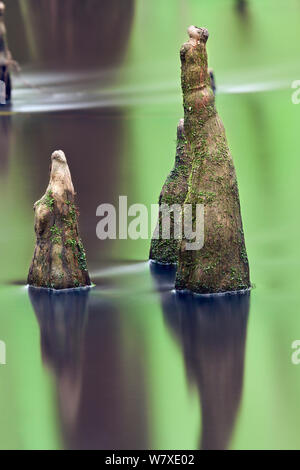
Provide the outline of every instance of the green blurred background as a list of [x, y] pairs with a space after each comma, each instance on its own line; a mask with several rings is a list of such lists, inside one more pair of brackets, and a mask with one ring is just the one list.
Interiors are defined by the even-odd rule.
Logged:
[[[148, 268], [138, 262], [148, 260], [149, 240], [100, 242], [96, 237], [96, 207], [103, 202], [116, 202], [119, 195], [128, 195], [128, 204], [143, 203], [149, 207], [156, 202], [162, 185], [174, 162], [176, 126], [183, 114], [181, 94], [179, 48], [186, 39], [186, 27], [191, 24], [207, 27], [210, 33], [208, 44], [209, 64], [214, 69], [218, 91], [216, 99], [217, 108], [225, 126], [238, 177], [243, 220], [252, 281], [256, 287], [252, 292], [245, 353], [243, 389], [228, 447], [234, 449], [300, 449], [300, 437], [298, 432], [300, 380], [300, 368], [291, 363], [291, 343], [300, 336], [299, 265], [299, 153], [300, 106], [292, 104], [292, 82], [300, 78], [299, 42], [300, 38], [300, 0], [249, 0], [245, 8], [238, 9], [234, 0], [136, 0], [127, 22], [128, 28], [124, 33], [122, 54], [103, 65], [114, 77], [106, 83], [99, 82], [96, 88], [115, 98], [112, 106], [50, 113], [24, 112], [1, 113], [0, 190], [1, 250], [0, 287], [0, 337], [7, 345], [7, 366], [0, 366], [0, 449], [50, 449], [81, 446], [72, 437], [71, 427], [88, 434], [89, 423], [82, 424], [75, 411], [67, 432], [62, 410], [69, 400], [61, 391], [61, 376], [43, 363], [40, 347], [40, 329], [24, 285], [34, 246], [33, 217], [32, 205], [46, 189], [50, 154], [57, 147], [66, 151], [78, 195], [82, 221], [81, 230], [87, 251], [90, 269], [99, 287], [90, 294], [92, 306], [104, 298], [113, 310], [114, 325], [104, 331], [117, 333], [104, 355], [91, 354], [94, 363], [82, 361], [94, 371], [88, 379], [81, 378], [79, 387], [93, 387], [93, 378], [104, 389], [116, 388], [120, 410], [113, 430], [133, 435], [132, 442], [122, 441], [123, 446], [132, 448], [137, 430], [143, 427], [143, 438], [139, 446], [157, 449], [196, 449], [201, 435], [201, 399], [195, 386], [190, 385], [181, 349], [163, 318], [159, 294], [154, 291]], [[8, 37], [13, 54], [31, 74], [50, 71], [45, 52], [39, 50], [38, 34], [48, 34], [28, 23], [35, 5], [31, 0], [9, 0], [7, 7]], [[102, 0], [98, 10], [100, 30], [102, 22], [109, 21], [112, 38], [119, 34], [115, 11], [109, 18], [101, 12]], [[102, 363], [110, 360], [115, 353], [118, 367], [110, 368], [111, 382], [107, 385]], [[129, 272], [116, 269], [117, 275], [102, 273], [103, 266], [134, 266]], [[84, 406], [89, 396], [81, 389], [79, 401]], [[15, 99], [26, 99], [26, 94], [20, 85]], [[99, 434], [99, 447], [105, 447], [101, 435], [107, 432], [105, 425]], [[45, 14], [41, 8], [35, 15], [35, 20]], [[135, 265], [142, 266], [141, 273], [135, 272]], [[72, 8], [67, 21], [72, 25]], [[117, 12], [120, 2], [112, 2]]]

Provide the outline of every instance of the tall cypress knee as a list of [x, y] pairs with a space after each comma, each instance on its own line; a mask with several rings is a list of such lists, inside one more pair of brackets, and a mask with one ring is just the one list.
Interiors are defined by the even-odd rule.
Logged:
[[[222, 122], [216, 111], [214, 94], [211, 85], [207, 64], [206, 44], [209, 32], [205, 29], [192, 26], [188, 29], [189, 41], [182, 46], [180, 53], [182, 68], [182, 85], [184, 108], [184, 126], [186, 138], [188, 143], [187, 147], [192, 163], [191, 173], [188, 183], [188, 191], [185, 204], [191, 204], [194, 210], [197, 204], [204, 204], [204, 248], [193, 251], [187, 249], [187, 244], [190, 240], [183, 239], [180, 246], [179, 255], [179, 262], [176, 283], [176, 289], [186, 289], [200, 293], [213, 293], [239, 290], [250, 287], [249, 268], [245, 246], [236, 176], [232, 158], [230, 154]], [[196, 230], [196, 221], [193, 220], [193, 229]]]
[[33, 258], [28, 277], [28, 284], [32, 286], [59, 289], [63, 289], [90, 286], [91, 282], [88, 272], [85, 251], [79, 235], [78, 222], [78, 211], [75, 205], [75, 193], [69, 169], [65, 155], [62, 151], [57, 151], [52, 154], [51, 161], [50, 181], [45, 194], [34, 206], [35, 214], [35, 222], [36, 244]]
[[[166, 179], [159, 197], [159, 203], [160, 209], [157, 226], [151, 242], [150, 256], [150, 260], [163, 264], [177, 264], [178, 260], [178, 253], [183, 228], [180, 216], [174, 219], [174, 205], [180, 205], [180, 213], [183, 214], [183, 205], [185, 201], [188, 189], [188, 180], [191, 170], [191, 152], [187, 151], [187, 142], [184, 130], [184, 119], [181, 119], [177, 128], [177, 138], [175, 164], [173, 169]], [[213, 69], [209, 69], [210, 82], [214, 93], [216, 92], [216, 87]], [[167, 230], [170, 222], [170, 227], [169, 236], [164, 236], [164, 226]], [[169, 210], [162, 211], [163, 205], [167, 205]]]

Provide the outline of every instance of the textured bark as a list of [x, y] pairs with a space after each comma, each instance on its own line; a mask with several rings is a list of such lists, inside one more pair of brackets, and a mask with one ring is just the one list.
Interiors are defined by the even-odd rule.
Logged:
[[184, 128], [192, 165], [191, 173], [188, 184], [188, 193], [184, 204], [190, 204], [195, 208], [196, 204], [204, 204], [205, 239], [204, 246], [201, 250], [191, 251], [186, 250], [187, 240], [182, 239], [179, 255], [179, 263], [176, 281], [176, 288], [180, 290], [185, 289], [200, 293], [212, 293], [238, 290], [250, 287], [249, 270], [248, 261], [245, 246], [236, 176], [232, 158], [229, 151], [223, 124], [217, 113], [215, 106], [215, 98], [211, 86], [207, 63], [206, 43], [208, 38], [208, 33], [206, 29], [192, 26], [188, 29], [190, 40], [182, 46], [180, 53], [182, 65], [182, 84], [184, 108]]
[[[186, 145], [186, 139], [184, 133], [184, 122], [182, 118], [179, 123], [177, 130], [177, 142], [175, 162], [174, 168], [169, 175], [162, 189], [159, 199], [159, 205], [166, 204], [170, 206], [174, 204], [178, 204], [182, 206], [186, 198], [188, 187], [188, 178], [191, 169], [190, 154], [187, 153]], [[150, 254], [150, 259], [159, 263], [168, 264], [177, 263], [178, 259], [178, 252], [180, 244], [180, 240], [174, 239], [174, 217], [172, 213], [170, 218], [171, 224], [171, 239], [165, 241], [162, 237], [163, 214], [160, 211], [158, 222], [159, 234], [160, 234], [158, 239], [152, 239]]]
[[66, 157], [62, 151], [55, 151], [51, 158], [52, 162], [51, 166], [50, 181], [45, 194], [34, 206], [35, 216], [36, 245], [33, 258], [28, 277], [28, 284], [32, 286], [59, 289], [63, 289], [87, 286], [91, 285], [87, 268], [86, 257], [82, 242], [79, 235], [78, 222], [78, 211], [75, 205], [75, 193]]
[[[173, 169], [166, 179], [159, 198], [159, 205], [166, 204], [170, 206], [174, 204], [179, 204], [183, 211], [183, 207], [188, 191], [188, 180], [192, 167], [191, 152], [188, 152], [188, 143], [184, 131], [184, 119], [181, 119], [177, 128], [177, 139], [175, 164]], [[178, 253], [180, 246], [180, 240], [174, 238], [174, 217], [171, 213], [170, 220], [171, 224], [170, 231], [171, 237], [169, 241], [162, 238], [162, 214], [160, 211], [158, 221], [158, 227], [156, 227], [156, 232], [159, 228], [159, 238], [155, 239], [154, 236], [151, 243], [150, 256], [150, 260], [163, 264], [176, 264], [178, 261]], [[214, 93], [216, 92], [216, 87], [213, 69], [209, 69], [209, 73], [211, 86]]]

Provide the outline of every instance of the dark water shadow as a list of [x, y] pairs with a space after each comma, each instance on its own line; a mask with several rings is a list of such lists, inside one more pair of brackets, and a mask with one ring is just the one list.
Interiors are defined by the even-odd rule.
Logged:
[[249, 7], [248, 0], [235, 0], [235, 8], [237, 12], [243, 19], [247, 19], [247, 18], [249, 14]]
[[242, 97], [242, 100], [247, 110], [249, 117], [250, 124], [249, 129], [252, 136], [248, 135], [248, 139], [252, 142], [254, 147], [253, 156], [259, 169], [258, 174], [258, 184], [261, 184], [265, 189], [266, 194], [272, 194], [274, 191], [274, 158], [271, 140], [265, 137], [270, 134], [269, 125], [269, 119], [266, 110], [263, 105], [263, 102], [259, 96], [253, 92]]
[[251, 9], [249, 0], [235, 0], [235, 6], [236, 18], [239, 31], [239, 38], [241, 47], [245, 47], [245, 46], [249, 45], [249, 41], [253, 41], [255, 37], [255, 33], [254, 29], [255, 23], [255, 19], [253, 13]]
[[228, 449], [241, 399], [243, 383], [245, 347], [250, 300], [250, 293], [204, 298], [186, 294], [177, 294], [171, 291], [167, 292], [160, 291], [162, 284], [168, 282], [173, 283], [176, 270], [153, 264], [151, 268], [151, 273], [160, 293], [161, 302], [163, 313], [166, 323], [178, 341], [183, 353], [188, 381], [197, 387], [202, 413], [202, 434], [199, 444], [199, 449]]
[[73, 291], [56, 294], [52, 294], [47, 291], [29, 288], [29, 295], [40, 327], [41, 337], [41, 349], [44, 365], [51, 369], [54, 375], [57, 389], [59, 411], [64, 447], [68, 449], [148, 449], [147, 408], [145, 401], [145, 386], [144, 371], [141, 360], [143, 345], [138, 341], [136, 346], [139, 353], [130, 357], [130, 361], [126, 360], [127, 349], [123, 341], [123, 318], [116, 304], [99, 298], [90, 292]]
[[127, 39], [130, 33], [134, 12], [134, 0], [86, 0], [82, 1], [74, 0], [17, 0], [7, 2], [6, 20], [10, 47], [16, 59], [24, 63], [29, 63], [41, 66], [53, 66], [60, 69], [73, 68], [82, 69], [88, 67], [108, 67], [120, 61], [126, 49]]
[[29, 296], [37, 318], [40, 328], [40, 339], [42, 360], [45, 366], [52, 371], [56, 379], [58, 398], [62, 420], [66, 429], [70, 428], [76, 423], [78, 406], [79, 407], [82, 383], [83, 344], [88, 313], [87, 311], [88, 291], [84, 290], [56, 293], [43, 289], [29, 288]]
[[[66, 111], [44, 114], [27, 114], [23, 116], [18, 115], [14, 121], [13, 136], [16, 140], [16, 148], [21, 148], [22, 152], [16, 154], [17, 164], [24, 169], [24, 181], [30, 181], [26, 190], [28, 195], [27, 206], [32, 207], [33, 203], [41, 197], [48, 183], [50, 156], [55, 149], [61, 149], [65, 151], [78, 197], [77, 201], [80, 212], [80, 222], [81, 234], [88, 256], [97, 266], [99, 261], [110, 258], [110, 252], [113, 244], [111, 240], [99, 241], [96, 236], [96, 208], [102, 203], [114, 204], [118, 201], [120, 173], [120, 168], [127, 131], [127, 123], [125, 111], [113, 106], [94, 110]], [[14, 55], [18, 58], [18, 48], [24, 49], [27, 39], [30, 63], [35, 67], [39, 61], [52, 72], [66, 67], [76, 71], [90, 65], [106, 72], [106, 67], [111, 67], [110, 82], [118, 78], [119, 67], [129, 41], [134, 8], [134, 0], [112, 0], [103, 2], [98, 0], [86, 0], [82, 2], [75, 0], [22, 0], [11, 4], [7, 7], [7, 15], [9, 38]], [[20, 39], [18, 30], [11, 20], [15, 16], [17, 24], [22, 19], [26, 34]], [[79, 79], [77, 91], [88, 92], [87, 86], [84, 79]], [[64, 101], [64, 92], [57, 86], [57, 102]], [[97, 86], [100, 90], [103, 83], [100, 78]]]

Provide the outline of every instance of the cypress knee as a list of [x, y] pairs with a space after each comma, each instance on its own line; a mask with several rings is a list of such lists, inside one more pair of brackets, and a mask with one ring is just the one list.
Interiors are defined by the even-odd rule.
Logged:
[[[159, 205], [161, 208], [163, 204], [170, 206], [177, 204], [182, 205], [186, 198], [188, 187], [188, 177], [190, 173], [191, 165], [189, 160], [190, 156], [187, 152], [186, 146], [187, 144], [184, 132], [184, 122], [181, 118], [177, 130], [177, 142], [175, 162], [174, 168], [168, 176], [166, 181], [162, 189], [159, 199]], [[150, 260], [165, 264], [175, 264], [178, 260], [178, 252], [180, 244], [180, 237], [174, 238], [174, 213], [167, 214], [166, 217], [170, 217], [170, 235], [169, 239], [163, 239], [164, 214], [160, 211], [156, 230], [151, 243]], [[181, 235], [181, 228], [179, 226]]]
[[[170, 208], [175, 204], [179, 204], [183, 214], [183, 205], [187, 196], [188, 186], [188, 180], [191, 170], [191, 153], [186, 150], [188, 145], [184, 131], [184, 120], [181, 119], [177, 128], [177, 139], [175, 164], [173, 169], [166, 179], [159, 198], [159, 206], [166, 205]], [[151, 243], [150, 256], [150, 260], [163, 264], [177, 264], [178, 260], [178, 253], [182, 232], [182, 223], [180, 223], [180, 217], [176, 221], [174, 218], [174, 212], [170, 210], [166, 215], [167, 218], [166, 225], [170, 219], [170, 235], [168, 239], [163, 239], [164, 215], [160, 210], [158, 218], [158, 223]], [[209, 69], [210, 82], [214, 93], [216, 92], [216, 87], [213, 69]], [[177, 228], [180, 235], [176, 236], [176, 228]]]
[[35, 214], [35, 222], [36, 244], [33, 258], [28, 277], [28, 284], [32, 286], [56, 289], [63, 289], [90, 286], [91, 282], [88, 272], [85, 252], [82, 241], [79, 235], [78, 220], [78, 211], [75, 205], [75, 193], [70, 172], [64, 152], [58, 150], [52, 154], [51, 161], [50, 181], [45, 194], [34, 206]]
[[215, 99], [211, 84], [207, 63], [206, 43], [208, 38], [208, 31], [204, 28], [199, 28], [192, 26], [188, 29], [189, 41], [182, 46], [180, 53], [182, 68], [182, 85], [184, 108], [184, 127], [186, 138], [188, 143], [187, 147], [192, 163], [191, 173], [188, 183], [188, 191], [185, 204], [191, 204], [194, 211], [197, 203], [204, 205], [204, 245], [202, 249], [192, 251], [186, 250], [188, 241], [184, 237], [180, 246], [178, 268], [176, 282], [176, 288], [180, 290], [187, 289], [197, 293], [212, 293], [241, 290], [250, 287], [249, 268], [244, 239], [237, 182], [233, 161], [228, 148], [224, 127], [215, 107]]

